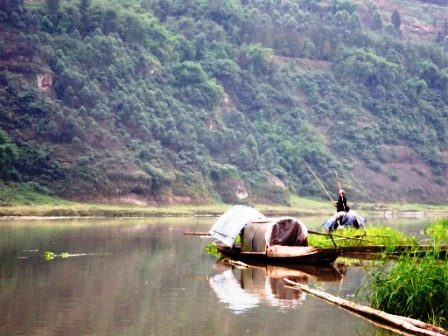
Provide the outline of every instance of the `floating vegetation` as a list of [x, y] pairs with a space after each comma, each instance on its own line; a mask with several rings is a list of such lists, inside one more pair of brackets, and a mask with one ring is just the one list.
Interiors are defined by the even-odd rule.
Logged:
[[70, 256], [68, 253], [64, 252], [60, 254], [57, 254], [53, 252], [49, 251], [45, 251], [44, 255], [44, 259], [47, 261], [49, 261], [53, 260], [57, 257], [64, 258], [66, 258]]
[[220, 257], [220, 253], [217, 248], [213, 243], [211, 243], [206, 246], [205, 251], [209, 254], [216, 257]]
[[50, 261], [55, 259], [56, 258], [61, 258], [63, 259], [71, 257], [75, 257], [91, 255], [97, 255], [93, 253], [86, 253], [70, 254], [66, 252], [65, 252], [58, 254], [55, 253], [50, 251], [45, 251], [44, 255], [44, 259], [47, 261]]

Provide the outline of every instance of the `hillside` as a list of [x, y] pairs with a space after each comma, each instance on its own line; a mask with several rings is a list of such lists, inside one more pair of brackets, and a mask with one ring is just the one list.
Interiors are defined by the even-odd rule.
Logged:
[[100, 0], [25, 2], [18, 0], [1, 0], [0, 8], [0, 177], [4, 183], [23, 183], [37, 191], [79, 201], [145, 204], [170, 203], [205, 203], [216, 198], [230, 203], [241, 202], [286, 204], [290, 194], [325, 199], [325, 194], [306, 164], [310, 166], [331, 194], [336, 195], [339, 180], [351, 200], [413, 202], [445, 204], [448, 199], [447, 177], [448, 73], [448, 3], [442, 0], [435, 1], [294, 1], [248, 0], [244, 1], [118, 0], [107, 2]]

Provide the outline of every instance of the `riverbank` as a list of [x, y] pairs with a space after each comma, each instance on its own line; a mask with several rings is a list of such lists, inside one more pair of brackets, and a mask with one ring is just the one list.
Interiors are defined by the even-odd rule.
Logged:
[[[222, 203], [213, 203], [202, 205], [155, 205], [147, 206], [125, 205], [80, 203], [63, 201], [46, 204], [33, 204], [28, 202], [24, 204], [9, 204], [0, 206], [0, 217], [148, 217], [167, 216], [177, 217], [188, 216], [218, 216], [234, 205]], [[421, 217], [429, 215], [443, 217], [448, 217], [448, 205], [402, 204], [380, 204], [352, 203], [350, 208], [362, 213], [374, 212], [385, 218], [405, 216], [406, 217]], [[334, 208], [330, 202], [294, 197], [290, 201], [290, 205], [286, 206], [262, 204], [250, 204], [267, 216], [279, 216], [287, 214], [295, 216], [330, 215], [334, 213]]]

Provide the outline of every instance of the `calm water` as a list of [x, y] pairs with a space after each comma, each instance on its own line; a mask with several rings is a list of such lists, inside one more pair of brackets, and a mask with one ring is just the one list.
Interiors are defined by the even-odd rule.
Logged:
[[[351, 266], [347, 268], [329, 267], [318, 269], [311, 267], [293, 270], [269, 267], [250, 268], [242, 270], [218, 263], [216, 258], [204, 252], [211, 239], [182, 235], [188, 231], [207, 231], [217, 218], [177, 218], [147, 219], [36, 219], [30, 220], [0, 219], [0, 335], [62, 335], [66, 336], [97, 335], [297, 335], [395, 335], [341, 309], [308, 295], [285, 287], [282, 280], [284, 276], [345, 298], [353, 297], [365, 273], [365, 266]], [[417, 235], [430, 219], [372, 219], [371, 225], [387, 224]], [[318, 229], [322, 218], [301, 218], [310, 229]], [[43, 257], [46, 250], [57, 254], [68, 253], [68, 257], [58, 256], [49, 262]]]

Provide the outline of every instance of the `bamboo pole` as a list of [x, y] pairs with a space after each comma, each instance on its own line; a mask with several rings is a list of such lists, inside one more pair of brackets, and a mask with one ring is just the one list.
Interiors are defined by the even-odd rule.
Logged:
[[184, 232], [183, 235], [187, 235], [200, 236], [212, 236], [207, 232]]
[[344, 237], [341, 238], [333, 239], [335, 241], [339, 241], [351, 239], [358, 240], [360, 242], [366, 242], [373, 243], [373, 241], [361, 238]]
[[327, 233], [321, 232], [310, 230], [308, 230], [308, 234], [309, 233], [317, 235], [329, 236], [329, 234]]
[[448, 331], [430, 324], [425, 323], [415, 319], [389, 314], [385, 312], [359, 304], [337, 297], [325, 292], [310, 288], [306, 285], [295, 282], [285, 278], [284, 281], [292, 285], [296, 289], [306, 292], [333, 304], [370, 319], [378, 319], [393, 325], [403, 330], [405, 330], [417, 335], [440, 336], [448, 336]]
[[340, 191], [342, 189], [338, 176], [337, 172], [335, 172], [336, 177], [339, 189]]
[[335, 202], [332, 198], [331, 196], [326, 189], [317, 176], [311, 168], [303, 158], [302, 159], [302, 160], [307, 167], [314, 176], [315, 177], [317, 181], [326, 193], [330, 199], [333, 204]]
[[[352, 236], [356, 238], [363, 237], [382, 237], [386, 238], [391, 236], [389, 235], [375, 235], [366, 234], [362, 235], [358, 235]], [[324, 232], [320, 232], [311, 230], [308, 230], [308, 234], [309, 233], [317, 235], [329, 236], [331, 235], [328, 233]], [[340, 235], [334, 234], [330, 234], [332, 235], [334, 236], [338, 236]], [[342, 237], [344, 237], [343, 235]]]
[[346, 239], [363, 240], [370, 242], [369, 241], [362, 238], [359, 238], [359, 234], [358, 236], [344, 236], [346, 235], [335, 234], [331, 233], [331, 234], [326, 233], [322, 233], [310, 230], [308, 230], [308, 233], [319, 235], [323, 235], [331, 237], [340, 237]]

